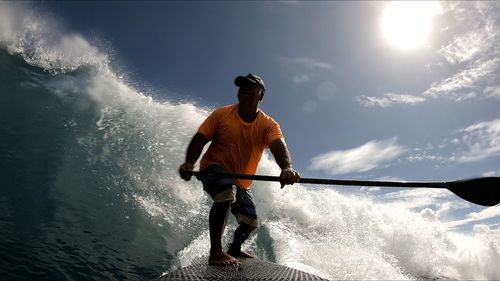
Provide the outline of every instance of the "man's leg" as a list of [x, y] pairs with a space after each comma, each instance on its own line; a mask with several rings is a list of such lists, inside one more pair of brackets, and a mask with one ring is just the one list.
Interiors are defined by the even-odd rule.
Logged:
[[239, 224], [239, 225], [235, 231], [234, 236], [233, 242], [229, 245], [228, 254], [235, 257], [240, 258], [253, 258], [253, 256], [241, 251], [241, 246], [248, 238], [252, 232], [252, 231], [256, 229], [258, 225], [258, 220], [255, 206], [253, 196], [249, 190], [245, 190], [238, 187], [236, 195], [236, 201], [232, 204], [231, 209], [232, 212], [235, 216]]
[[229, 211], [231, 208], [231, 203], [235, 201], [236, 192], [236, 187], [233, 180], [228, 178], [222, 178], [208, 174], [211, 172], [220, 173], [226, 173], [225, 169], [219, 165], [213, 165], [203, 170], [202, 174], [197, 177], [203, 182], [203, 189], [207, 192], [214, 201], [209, 214], [209, 230], [211, 247], [210, 251], [209, 262], [210, 265], [227, 265], [238, 266], [241, 264], [234, 258], [223, 251], [221, 243], [222, 243], [222, 238], [226, 225]]
[[222, 236], [225, 229], [229, 213], [231, 201], [224, 201], [217, 203], [214, 202], [210, 210], [209, 217], [209, 227], [211, 247], [211, 254], [213, 253], [222, 252]]
[[241, 222], [235, 231], [233, 241], [229, 246], [228, 254], [235, 257], [240, 258], [254, 258], [254, 257], [240, 250], [243, 243], [247, 240], [252, 231], [256, 229], [256, 227], [250, 225], [243, 222]]
[[222, 248], [222, 236], [224, 232], [226, 225], [228, 217], [231, 204], [231, 201], [224, 201], [222, 202], [217, 202], [212, 205], [209, 216], [209, 227], [211, 247], [210, 251], [209, 264], [212, 265], [229, 265], [238, 266], [239, 262], [233, 257], [225, 253]]

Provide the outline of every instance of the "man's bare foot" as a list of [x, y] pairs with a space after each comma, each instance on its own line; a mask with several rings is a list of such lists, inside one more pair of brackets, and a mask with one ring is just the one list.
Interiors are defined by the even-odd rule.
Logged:
[[238, 260], [224, 252], [225, 251], [221, 251], [216, 253], [211, 253], [211, 254], [208, 261], [209, 265], [222, 266], [230, 266], [239, 267], [241, 264]]

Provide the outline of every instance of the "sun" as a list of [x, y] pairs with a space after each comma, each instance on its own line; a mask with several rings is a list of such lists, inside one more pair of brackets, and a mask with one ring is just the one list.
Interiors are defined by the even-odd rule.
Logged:
[[440, 13], [442, 8], [439, 2], [429, 1], [400, 1], [390, 3], [385, 8], [381, 20], [381, 29], [384, 39], [392, 46], [402, 49], [414, 49], [424, 46], [428, 41], [429, 36], [432, 30], [432, 20], [434, 16]]

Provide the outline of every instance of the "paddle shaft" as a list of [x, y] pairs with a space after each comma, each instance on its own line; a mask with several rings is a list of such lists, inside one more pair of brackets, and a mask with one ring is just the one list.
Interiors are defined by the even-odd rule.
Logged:
[[[301, 178], [297, 183], [312, 184], [330, 185], [351, 186], [373, 186], [386, 187], [421, 188], [448, 188], [450, 184], [453, 184], [453, 182], [406, 182], [384, 181], [351, 180], [329, 179], [307, 178]], [[254, 175], [241, 174], [237, 174], [215, 173], [211, 172], [205, 174], [237, 179], [241, 179], [262, 181], [266, 181], [279, 182], [280, 178], [276, 176]], [[193, 172], [193, 175], [198, 176], [204, 173], [201, 172]]]

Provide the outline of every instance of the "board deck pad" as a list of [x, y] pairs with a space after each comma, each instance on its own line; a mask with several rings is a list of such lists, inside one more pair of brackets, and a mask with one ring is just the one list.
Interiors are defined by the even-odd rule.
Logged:
[[240, 268], [225, 266], [209, 266], [206, 258], [198, 259], [191, 265], [163, 275], [155, 281], [171, 281], [200, 280], [221, 280], [226, 281], [233, 280], [252, 281], [256, 280], [263, 281], [278, 281], [293, 280], [297, 281], [322, 280], [328, 280], [312, 274], [288, 267], [257, 259], [238, 259], [243, 264]]

